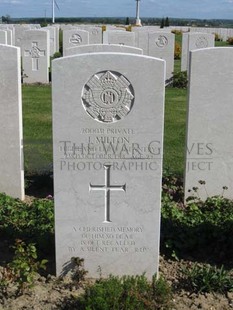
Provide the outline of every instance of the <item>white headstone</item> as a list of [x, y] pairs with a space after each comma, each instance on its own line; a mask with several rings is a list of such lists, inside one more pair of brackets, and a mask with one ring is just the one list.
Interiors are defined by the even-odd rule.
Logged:
[[30, 31], [25, 31], [23, 39], [23, 52], [22, 52], [24, 83], [38, 83], [36, 82], [45, 83], [49, 82], [48, 70], [49, 64], [49, 32], [46, 30], [28, 30]]
[[142, 54], [142, 49], [137, 48], [129, 46], [122, 45], [106, 44], [92, 44], [90, 45], [84, 45], [76, 47], [69, 48], [64, 51], [63, 52], [64, 56], [69, 56], [79, 54], [88, 53], [107, 52], [114, 52], [125, 53]]
[[78, 29], [76, 28], [80, 29], [79, 26], [78, 24], [78, 26], [73, 24], [61, 24], [60, 27], [61, 30], [64, 31], [74, 29]]
[[56, 51], [57, 47], [56, 44], [57, 46], [56, 39], [57, 39], [56, 32], [56, 28], [51, 26], [49, 27], [44, 27], [43, 30], [48, 30], [50, 34], [50, 56], [53, 56]]
[[65, 30], [63, 32], [63, 51], [64, 51], [68, 48], [83, 45], [85, 45], [89, 44], [89, 35], [88, 31], [83, 30], [76, 28], [77, 29]]
[[111, 30], [113, 31], [104, 31], [103, 34], [103, 43], [106, 44], [117, 44], [131, 46], [136, 46], [135, 43], [135, 34], [131, 32], [121, 31], [115, 31]]
[[13, 45], [13, 31], [10, 29], [8, 29], [6, 30], [7, 34], [7, 45]]
[[133, 27], [132, 26], [131, 31], [136, 33], [141, 32], [156, 32], [160, 31], [164, 32], [166, 29], [166, 32], [170, 32], [171, 30], [169, 28], [165, 28], [165, 30], [160, 28], [159, 26], [144, 26], [140, 27]]
[[69, 270], [71, 257], [82, 257], [90, 277], [98, 277], [98, 269], [101, 269], [102, 275], [132, 275], [145, 273], [149, 278], [158, 271], [159, 249], [162, 163], [164, 96], [165, 61], [140, 55], [113, 53], [93, 53], [61, 58], [53, 62], [53, 107], [54, 175], [56, 219], [56, 244], [57, 274], [64, 274]]
[[185, 71], [187, 70], [188, 58], [188, 43], [189, 33], [184, 32], [182, 35], [182, 51], [181, 56], [182, 54], [181, 61], [181, 71]]
[[[189, 52], [194, 50], [206, 48], [210, 47], [214, 47], [215, 41], [215, 37], [213, 34], [209, 33], [188, 33], [188, 39], [186, 39], [188, 44], [186, 53], [187, 62], [181, 61], [181, 67], [182, 71], [188, 71], [189, 67]], [[183, 58], [183, 53], [182, 55]], [[182, 51], [183, 52], [183, 48]]]
[[229, 30], [225, 28], [221, 28], [220, 31], [220, 39], [224, 41], [227, 41], [227, 30]]
[[193, 51], [193, 50], [206, 48], [210, 47], [214, 47], [214, 35], [210, 33], [209, 34], [201, 33], [190, 33], [189, 36], [189, 51]]
[[31, 30], [37, 30], [35, 29], [39, 30], [43, 30], [42, 29], [40, 24], [29, 24]]
[[103, 40], [102, 37], [102, 29], [101, 27], [85, 26], [80, 27], [84, 30], [88, 31], [89, 33], [89, 43], [92, 44], [101, 44]]
[[[149, 35], [148, 31], [141, 31], [143, 30], [135, 32], [135, 44], [137, 47], [142, 49], [144, 55], [148, 55], [149, 53]], [[143, 27], [141, 28], [137, 27], [140, 29], [143, 29]]]
[[106, 25], [105, 27], [106, 31], [113, 31], [111, 30], [115, 31], [113, 30], [118, 30], [118, 27], [111, 25]]
[[60, 46], [60, 29], [59, 25], [55, 25], [54, 28], [55, 26], [56, 36], [56, 41], [55, 39], [56, 43], [56, 52], [59, 52]]
[[7, 43], [5, 44], [9, 45], [13, 45], [13, 30], [7, 27], [9, 26], [6, 25], [0, 25], [0, 30], [2, 30], [6, 31], [7, 35]]
[[[232, 107], [233, 87], [233, 48], [210, 48], [191, 52], [190, 82], [188, 115], [187, 134], [186, 168], [185, 179], [185, 197], [190, 196], [194, 191], [187, 192], [198, 186], [198, 196], [205, 200], [208, 196], [219, 195], [223, 194], [223, 187], [227, 185], [228, 189], [224, 194], [225, 197], [233, 199], [233, 111]], [[206, 185], [201, 185], [198, 181], [205, 181]]]
[[[24, 34], [25, 31], [30, 30], [30, 26], [28, 25], [15, 25], [14, 28], [14, 39], [13, 44], [18, 47], [22, 48], [22, 42]], [[22, 53], [22, 49], [21, 49], [21, 53]]]
[[7, 31], [3, 30], [0, 30], [0, 44], [7, 44]]
[[170, 81], [173, 75], [174, 69], [174, 52], [175, 36], [173, 33], [161, 32], [151, 32], [149, 33], [148, 48], [148, 55], [151, 56], [162, 59], [166, 61], [166, 81]]
[[154, 33], [159, 33], [163, 34], [164, 32], [169, 35], [171, 33], [169, 29], [164, 30], [159, 28], [160, 27], [154, 27], [145, 26], [141, 27], [133, 27], [131, 31], [135, 33], [135, 36], [136, 46], [143, 49], [143, 54], [145, 55], [149, 55], [149, 36]]
[[12, 45], [15, 46], [15, 28], [13, 27], [9, 29], [12, 31]]
[[0, 192], [5, 192], [6, 194], [16, 198], [24, 199], [24, 176], [23, 153], [22, 117], [22, 106], [21, 83], [20, 48], [12, 47], [5, 45], [0, 45], [0, 94], [1, 98], [0, 109], [0, 122], [1, 126], [0, 135]]
[[228, 29], [227, 34], [227, 40], [229, 37], [233, 37], [233, 29]]

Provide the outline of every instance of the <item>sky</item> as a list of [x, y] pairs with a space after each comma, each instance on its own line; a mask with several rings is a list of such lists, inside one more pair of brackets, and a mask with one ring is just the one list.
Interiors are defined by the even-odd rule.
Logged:
[[[215, 19], [233, 19], [233, 0], [140, 0], [140, 17], [154, 17], [163, 18], [161, 17], [186, 18]], [[135, 17], [136, 13], [136, 0], [55, 0], [60, 8], [61, 9], [54, 14], [58, 17]], [[0, 0], [0, 16], [9, 15], [14, 18], [23, 17], [51, 17], [52, 13], [52, 0]]]

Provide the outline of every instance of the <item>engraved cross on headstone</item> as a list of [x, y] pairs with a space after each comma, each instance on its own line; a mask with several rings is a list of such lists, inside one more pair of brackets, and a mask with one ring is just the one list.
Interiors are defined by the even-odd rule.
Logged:
[[32, 60], [32, 71], [38, 71], [39, 69], [39, 58], [47, 55], [45, 50], [40, 50], [38, 46], [38, 42], [32, 42], [32, 46], [30, 50], [25, 50], [24, 55], [25, 56], [31, 56]]
[[110, 173], [111, 165], [104, 165], [105, 173], [105, 184], [103, 185], [94, 185], [90, 184], [89, 187], [89, 191], [95, 190], [98, 191], [104, 191], [105, 193], [105, 218], [104, 223], [109, 223], [111, 222], [110, 217], [110, 192], [113, 191], [126, 191], [126, 184], [122, 185], [110, 185]]

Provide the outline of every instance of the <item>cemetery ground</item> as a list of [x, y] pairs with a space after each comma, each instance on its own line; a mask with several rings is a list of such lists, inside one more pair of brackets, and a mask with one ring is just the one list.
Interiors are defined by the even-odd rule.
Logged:
[[[232, 239], [233, 225], [233, 202], [224, 198], [224, 193], [227, 189], [223, 188], [222, 196], [209, 198], [204, 203], [198, 199], [198, 188], [193, 189], [193, 196], [184, 206], [183, 197], [182, 176], [184, 164], [186, 101], [187, 90], [170, 87], [166, 89], [165, 129], [163, 194], [162, 201], [160, 275], [160, 280], [152, 279], [149, 283], [144, 276], [119, 278], [110, 277], [106, 280], [102, 279], [100, 270], [96, 283], [88, 278], [82, 260], [74, 258], [74, 267], [71, 273], [63, 279], [55, 277], [54, 238], [54, 213], [52, 171], [51, 87], [43, 85], [23, 85], [23, 104], [26, 186], [26, 201], [22, 202], [0, 194], [0, 309], [149, 309], [222, 309], [231, 309], [233, 305], [233, 243]], [[206, 185], [200, 180], [200, 187]]]

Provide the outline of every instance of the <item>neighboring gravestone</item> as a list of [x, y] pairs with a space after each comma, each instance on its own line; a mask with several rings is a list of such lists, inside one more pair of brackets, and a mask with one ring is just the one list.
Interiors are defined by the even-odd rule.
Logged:
[[135, 34], [131, 32], [123, 31], [117, 31], [111, 30], [113, 31], [104, 31], [103, 34], [103, 43], [106, 44], [118, 44], [122, 45], [131, 46], [135, 47]]
[[92, 44], [101, 44], [103, 40], [102, 39], [102, 28], [100, 27], [86, 26], [82, 26], [82, 29], [88, 31], [89, 33], [89, 43]]
[[29, 24], [31, 30], [41, 30], [42, 29], [40, 24]]
[[108, 44], [94, 44], [90, 45], [85, 45], [77, 47], [69, 48], [64, 51], [64, 56], [69, 56], [79, 54], [88, 53], [107, 52], [114, 52], [125, 53], [142, 54], [142, 49], [137, 48], [129, 46], [118, 45]]
[[6, 194], [16, 198], [24, 199], [24, 176], [23, 153], [22, 117], [22, 107], [21, 84], [20, 52], [19, 48], [7, 46], [8, 45], [0, 45], [0, 94], [1, 98], [0, 109], [0, 122], [1, 126], [0, 137], [0, 192], [5, 192]]
[[227, 41], [227, 33], [228, 29], [222, 28], [220, 28], [220, 32], [219, 36], [220, 34], [220, 39], [224, 41], [224, 42]]
[[6, 30], [7, 34], [7, 45], [13, 45], [13, 31], [10, 29], [8, 29]]
[[161, 194], [164, 99], [165, 61], [140, 55], [113, 53], [94, 53], [61, 58], [53, 62], [53, 118], [55, 209], [57, 274], [65, 274], [72, 266], [71, 257], [84, 257], [84, 263], [90, 277], [99, 277], [99, 271], [104, 277], [110, 274], [119, 275], [132, 275], [145, 273], [149, 277], [158, 272], [159, 250]]
[[0, 30], [0, 44], [7, 44], [7, 31], [3, 30]]
[[171, 81], [173, 75], [174, 69], [174, 52], [175, 36], [173, 33], [159, 32], [151, 32], [147, 35], [149, 36], [148, 45], [148, 55], [151, 56], [162, 59], [166, 61], [166, 80], [167, 82]]
[[[149, 35], [148, 31], [143, 30], [135, 32], [135, 44], [137, 47], [142, 49], [144, 55], [148, 55], [149, 51], [148, 50], [149, 45], [148, 41], [149, 39]], [[137, 27], [140, 28], [142, 27]]]
[[181, 71], [185, 71], [187, 70], [188, 56], [188, 42], [189, 34], [190, 33], [186, 32], [182, 34], [182, 44], [181, 61]]
[[[139, 32], [153, 32], [164, 31], [164, 29], [159, 27], [160, 26], [144, 26], [140, 27], [134, 26], [131, 29], [131, 31], [136, 33]], [[170, 29], [168, 28], [166, 28], [166, 32], [170, 32]]]
[[60, 46], [60, 29], [59, 25], [54, 25], [53, 27], [55, 28], [56, 36], [56, 41], [55, 39], [56, 45], [56, 52], [59, 52]]
[[14, 47], [15, 43], [15, 27], [14, 29], [13, 24], [11, 28], [10, 26], [9, 28], [12, 32], [12, 44]]
[[63, 32], [63, 51], [64, 51], [68, 48], [83, 45], [85, 45], [89, 44], [89, 35], [88, 31], [83, 30], [76, 28], [77, 29], [65, 30]]
[[[186, 55], [186, 61], [182, 60], [181, 63], [181, 70], [184, 71], [189, 70], [189, 52], [194, 50], [206, 48], [210, 47], [214, 47], [215, 42], [215, 38], [214, 34], [202, 33], [188, 33], [188, 39], [186, 39], [187, 44], [187, 48], [186, 53], [184, 50], [184, 52]], [[183, 58], [183, 53], [182, 55]], [[183, 48], [182, 51], [183, 52]]]
[[[187, 119], [187, 141], [186, 162], [185, 185], [185, 196], [187, 197], [193, 194], [193, 188], [198, 187], [197, 194], [200, 198], [205, 199], [210, 196], [223, 194], [223, 187], [227, 185], [228, 189], [224, 193], [224, 197], [233, 198], [233, 112], [232, 105], [233, 83], [233, 48], [208, 48], [208, 49], [191, 52], [189, 103]], [[205, 181], [206, 184], [200, 184], [199, 181]]]
[[63, 32], [64, 31], [74, 29], [80, 29], [79, 26], [80, 25], [68, 24], [69, 25], [65, 24], [66, 25], [62, 24], [61, 23], [60, 28]]
[[114, 31], [118, 30], [118, 27], [111, 25], [106, 25], [105, 27], [106, 31]]
[[[25, 31], [30, 30], [30, 26], [28, 25], [15, 25], [14, 28], [14, 37], [13, 44], [18, 47], [22, 48], [22, 42], [24, 34]], [[21, 53], [22, 53], [22, 49], [21, 49]]]
[[13, 30], [9, 28], [5, 25], [0, 25], [0, 30], [2, 30], [6, 31], [7, 35], [7, 43], [5, 44], [9, 45], [12, 45], [13, 43]]
[[52, 26], [48, 26], [50, 27], [44, 27], [43, 30], [48, 30], [50, 34], [50, 56], [53, 56], [56, 51], [57, 47], [56, 44], [57, 46], [56, 41], [57, 37], [56, 36], [56, 28]]
[[22, 49], [23, 49], [22, 55], [23, 65], [23, 77], [24, 75], [23, 83], [36, 83], [38, 82], [43, 83], [48, 83], [49, 81], [48, 69], [49, 65], [49, 33], [46, 29], [45, 31], [41, 30], [28, 30], [30, 31], [25, 31], [23, 39]]

